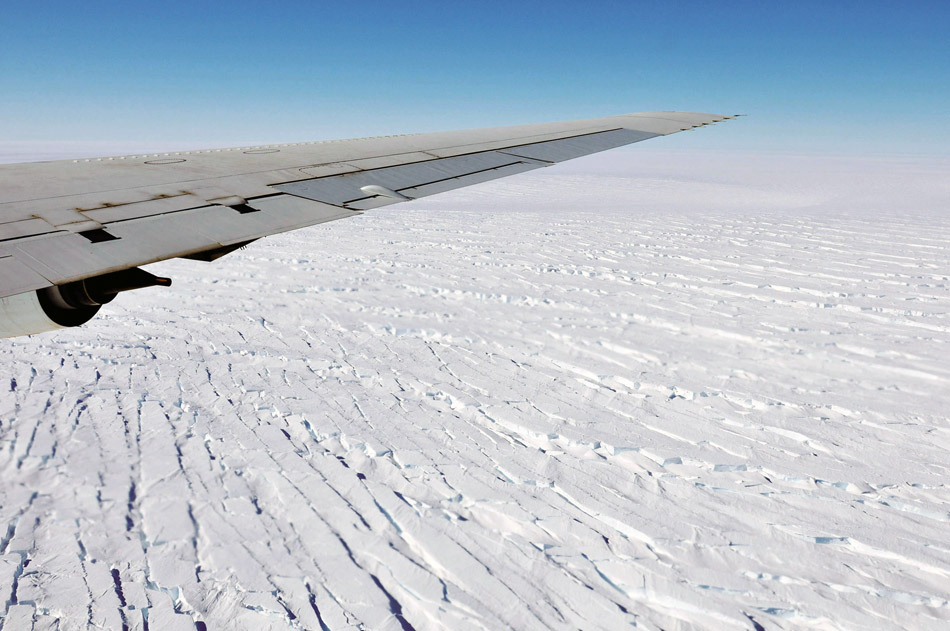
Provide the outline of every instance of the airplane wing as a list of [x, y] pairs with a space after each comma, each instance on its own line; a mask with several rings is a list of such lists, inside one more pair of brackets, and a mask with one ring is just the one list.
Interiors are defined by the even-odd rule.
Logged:
[[612, 148], [717, 122], [733, 116], [677, 112], [650, 112], [586, 120], [423, 134], [101, 158], [0, 165], [0, 336], [13, 336], [83, 323], [120, 291], [170, 282], [137, 267], [176, 256], [211, 261], [249, 242], [268, 235], [356, 215], [375, 208], [520, 173]]

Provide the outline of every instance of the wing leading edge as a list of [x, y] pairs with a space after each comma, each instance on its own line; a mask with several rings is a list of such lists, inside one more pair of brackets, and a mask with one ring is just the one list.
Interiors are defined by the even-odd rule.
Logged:
[[183, 257], [211, 260], [239, 245], [264, 236], [359, 214], [363, 211], [536, 169], [585, 155], [725, 120], [733, 116], [674, 112], [653, 112], [587, 120], [389, 137], [7, 165], [0, 165], [0, 299], [111, 273], [170, 258]]

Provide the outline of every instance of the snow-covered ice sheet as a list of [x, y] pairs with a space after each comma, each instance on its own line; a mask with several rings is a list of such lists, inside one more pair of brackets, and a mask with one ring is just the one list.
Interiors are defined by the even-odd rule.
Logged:
[[945, 629], [950, 623], [950, 276], [948, 192], [938, 171], [911, 164], [838, 161], [830, 173], [820, 160], [719, 162], [618, 152], [571, 168], [552, 169], [265, 240], [212, 264], [173, 260], [148, 269], [174, 277], [174, 287], [124, 294], [84, 328], [1, 342], [0, 426], [0, 629], [22, 629], [715, 629]]

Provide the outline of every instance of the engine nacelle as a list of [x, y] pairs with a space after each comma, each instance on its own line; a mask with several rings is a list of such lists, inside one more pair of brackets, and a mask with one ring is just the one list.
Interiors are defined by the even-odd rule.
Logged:
[[172, 283], [168, 278], [157, 277], [138, 268], [124, 270], [6, 297], [0, 298], [0, 337], [11, 337], [34, 334], [62, 328], [80, 326], [96, 315], [102, 305], [111, 301], [119, 292], [157, 285], [168, 286]]
[[51, 303], [46, 299], [41, 303], [40, 294], [46, 290], [39, 290], [0, 298], [0, 337], [11, 337], [34, 334], [70, 326], [78, 326], [92, 318], [99, 310], [99, 306], [82, 309], [63, 309], [44, 307], [43, 302]]

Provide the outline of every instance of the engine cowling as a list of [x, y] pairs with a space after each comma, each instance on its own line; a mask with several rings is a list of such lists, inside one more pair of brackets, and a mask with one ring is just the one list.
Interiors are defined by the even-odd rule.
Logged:
[[34, 334], [62, 328], [80, 326], [96, 315], [103, 304], [110, 302], [119, 292], [153, 286], [170, 286], [171, 279], [158, 277], [138, 268], [124, 270], [6, 297], [0, 299], [0, 337], [11, 337]]
[[[82, 309], [58, 309], [51, 305], [49, 300], [40, 301], [41, 290], [0, 298], [0, 337], [11, 337], [34, 334], [71, 326], [81, 325], [93, 317], [99, 310], [99, 306]], [[45, 301], [48, 306], [43, 306]]]

